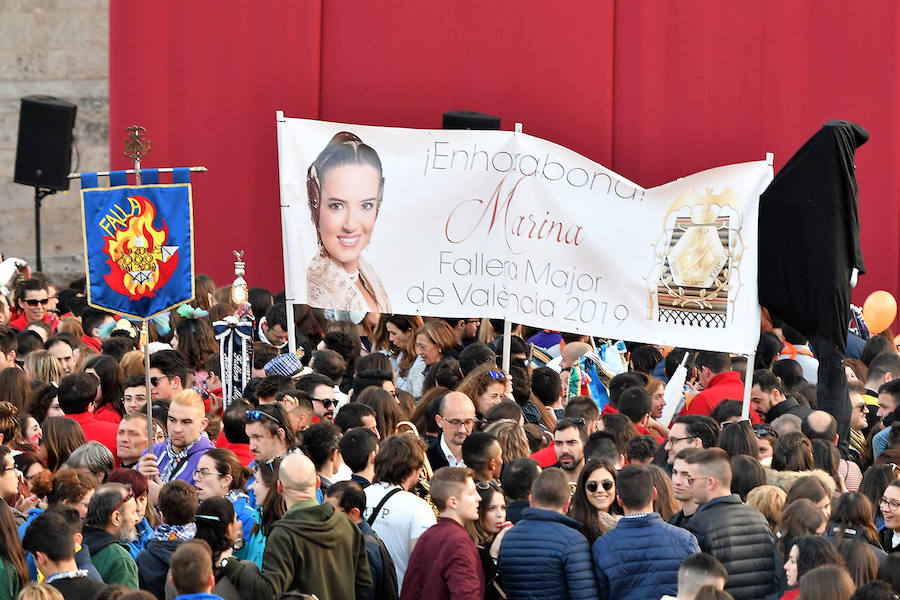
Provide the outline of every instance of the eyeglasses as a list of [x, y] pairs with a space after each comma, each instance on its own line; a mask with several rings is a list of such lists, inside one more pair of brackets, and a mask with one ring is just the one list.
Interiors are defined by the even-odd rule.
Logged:
[[312, 398], [313, 401], [319, 402], [323, 404], [326, 409], [335, 407], [337, 403], [335, 399], [324, 399]]
[[13, 471], [16, 469], [15, 465], [11, 465], [13, 466], [0, 468], [0, 473], [4, 474], [8, 471]]
[[28, 305], [32, 307], [37, 307], [40, 303], [40, 305], [44, 306], [48, 304], [49, 300], [47, 297], [43, 299], [24, 299], [23, 301]]
[[210, 476], [211, 475], [221, 476], [221, 474], [217, 472], [210, 469], [205, 468], [203, 469], [195, 469], [193, 472], [193, 477], [196, 479]]
[[589, 481], [585, 484], [585, 488], [590, 492], [593, 493], [597, 492], [598, 488], [602, 486], [603, 490], [608, 492], [615, 486], [613, 479], [605, 479], [600, 482], [593, 480], [594, 481]]
[[867, 413], [868, 409], [865, 403], [860, 404], [852, 407], [853, 410], [858, 410], [863, 413]]
[[470, 419], [461, 420], [459, 419], [446, 419], [443, 415], [439, 415], [443, 421], [449, 424], [453, 427], [458, 429], [460, 426], [464, 426], [467, 430], [472, 428], [475, 424], [475, 420], [470, 418]]
[[674, 446], [677, 442], [696, 438], [699, 436], [693, 435], [688, 436], [680, 437], [670, 437], [672, 436], [666, 438], [665, 445]]
[[897, 511], [900, 507], [900, 501], [892, 500], [885, 497], [882, 497], [879, 502], [879, 506], [882, 508], [886, 506], [890, 508], [891, 511]]
[[502, 371], [494, 370], [490, 370], [487, 374], [495, 380], [504, 380], [506, 379], [506, 375]]
[[157, 386], [160, 380], [164, 379], [168, 379], [167, 377], [163, 376], [154, 376], [150, 377], [150, 382], [153, 387]]
[[[129, 489], [128, 493], [125, 496], [114, 508], [112, 512], [114, 512], [120, 508], [124, 504], [130, 500], [135, 498], [135, 495], [133, 489]], [[84, 504], [83, 502], [80, 504]]]

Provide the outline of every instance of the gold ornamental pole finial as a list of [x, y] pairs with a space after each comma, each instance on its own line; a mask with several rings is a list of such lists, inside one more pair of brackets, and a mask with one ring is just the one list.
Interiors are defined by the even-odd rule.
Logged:
[[125, 148], [124, 155], [136, 161], [139, 161], [148, 154], [151, 148], [151, 140], [143, 137], [148, 131], [143, 127], [138, 125], [134, 125], [126, 128]]
[[125, 148], [124, 155], [134, 160], [134, 167], [136, 183], [139, 187], [142, 183], [141, 178], [141, 159], [148, 154], [151, 148], [151, 140], [143, 137], [148, 132], [144, 127], [137, 125], [133, 125], [125, 128], [127, 135], [125, 141]]

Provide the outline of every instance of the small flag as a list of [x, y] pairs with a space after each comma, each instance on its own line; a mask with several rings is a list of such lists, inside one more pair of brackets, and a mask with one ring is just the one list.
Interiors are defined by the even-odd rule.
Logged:
[[[135, 318], [146, 319], [194, 298], [193, 236], [191, 183], [160, 184], [128, 187], [121, 171], [110, 175], [110, 181], [116, 187], [102, 188], [98, 186], [96, 173], [82, 174], [82, 227], [84, 240], [88, 303], [92, 306]], [[178, 173], [176, 180], [184, 180], [184, 173]], [[151, 176], [150, 181], [158, 181], [158, 176]]]

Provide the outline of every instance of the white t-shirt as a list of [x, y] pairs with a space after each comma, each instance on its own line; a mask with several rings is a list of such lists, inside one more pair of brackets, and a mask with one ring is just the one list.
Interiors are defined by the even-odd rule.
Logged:
[[[405, 490], [394, 494], [383, 506], [374, 522], [372, 527], [384, 543], [395, 565], [399, 589], [401, 588], [411, 553], [410, 544], [421, 536], [428, 528], [436, 523], [436, 517], [431, 507], [426, 501]], [[366, 487], [366, 512], [364, 517], [367, 521], [372, 512], [387, 492], [401, 486], [377, 483]]]

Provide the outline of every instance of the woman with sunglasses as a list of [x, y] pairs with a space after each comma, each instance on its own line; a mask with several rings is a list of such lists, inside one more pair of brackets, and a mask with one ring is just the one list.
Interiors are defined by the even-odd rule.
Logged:
[[460, 384], [457, 390], [472, 399], [476, 408], [476, 417], [480, 420], [484, 418], [490, 408], [502, 401], [505, 398], [508, 378], [504, 372], [491, 365], [480, 365], [473, 370]]
[[761, 464], [765, 467], [770, 467], [774, 453], [774, 447], [778, 439], [778, 434], [769, 424], [757, 424], [753, 426], [753, 430], [757, 438], [758, 447], [759, 451], [757, 456]]
[[616, 502], [615, 474], [616, 470], [614, 466], [604, 459], [590, 459], [584, 466], [578, 479], [569, 510], [569, 516], [584, 525], [584, 533], [590, 546], [601, 535], [615, 526], [621, 516], [621, 510]]
[[478, 509], [478, 520], [466, 522], [466, 528], [477, 545], [484, 573], [484, 579], [486, 586], [484, 596], [485, 600], [496, 600], [507, 597], [503, 591], [497, 564], [497, 559], [502, 538], [501, 532], [512, 525], [506, 518], [506, 501], [502, 490], [496, 482], [477, 481], [476, 489], [481, 499]]
[[223, 497], [232, 502], [236, 514], [242, 525], [243, 539], [249, 539], [255, 522], [253, 510], [250, 505], [250, 499], [243, 488], [250, 474], [249, 468], [243, 466], [235, 453], [231, 450], [220, 448], [214, 448], [201, 456], [193, 473], [194, 484], [201, 502], [210, 498]]

